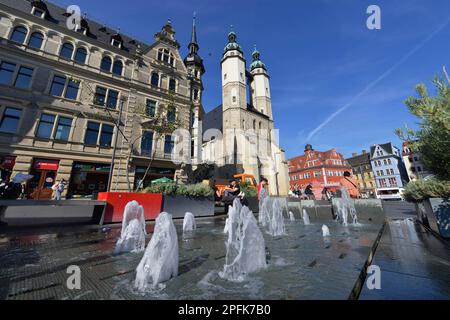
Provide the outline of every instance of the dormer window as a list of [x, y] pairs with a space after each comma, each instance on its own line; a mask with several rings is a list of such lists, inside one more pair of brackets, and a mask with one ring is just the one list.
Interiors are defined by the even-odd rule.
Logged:
[[88, 34], [87, 33], [87, 29], [83, 27], [79, 26], [78, 25], [76, 31], [83, 34], [84, 35]]
[[83, 18], [80, 22], [80, 23], [81, 24], [76, 26], [76, 31], [83, 34], [83, 35], [87, 35], [88, 34], [89, 26], [86, 20], [84, 19]]
[[168, 49], [164, 49], [162, 48], [158, 50], [158, 55], [157, 57], [159, 61], [162, 61], [169, 64], [173, 66], [175, 60], [173, 55]]
[[111, 42], [112, 45], [119, 48], [121, 47], [121, 42], [115, 39], [112, 39]]
[[45, 18], [45, 11], [42, 10], [35, 7], [33, 7], [32, 10], [32, 14], [37, 17], [41, 18]]
[[120, 49], [122, 48], [122, 45], [123, 41], [121, 36], [119, 35], [121, 34], [116, 34], [111, 37], [111, 45], [112, 45]]

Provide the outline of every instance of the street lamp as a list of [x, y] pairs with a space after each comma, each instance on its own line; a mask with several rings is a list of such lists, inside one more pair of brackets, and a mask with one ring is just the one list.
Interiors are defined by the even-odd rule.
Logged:
[[109, 192], [111, 188], [112, 177], [113, 173], [115, 159], [117, 146], [118, 137], [120, 129], [121, 117], [122, 117], [123, 105], [126, 100], [126, 96], [122, 96], [120, 100], [120, 105], [118, 117], [116, 124], [117, 131], [114, 138], [113, 148], [113, 152], [112, 152], [110, 169], [107, 186], [107, 190], [105, 191]]

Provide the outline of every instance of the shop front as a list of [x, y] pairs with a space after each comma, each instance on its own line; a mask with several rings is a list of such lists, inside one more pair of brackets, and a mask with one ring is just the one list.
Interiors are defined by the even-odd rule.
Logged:
[[99, 163], [74, 162], [72, 169], [69, 187], [67, 197], [70, 198], [95, 198], [98, 192], [106, 192], [110, 168], [110, 164]]
[[[142, 184], [141, 188], [144, 188], [150, 185], [151, 181], [162, 177], [166, 177], [172, 180], [174, 179], [175, 169], [173, 168], [161, 168], [153, 167], [151, 168], [150, 168], [145, 179]], [[141, 182], [144, 177], [145, 172], [147, 168], [148, 167], [142, 166], [138, 166], [137, 165], [135, 173], [134, 188], [135, 190]]]
[[9, 182], [15, 163], [16, 156], [6, 156], [0, 155], [0, 176], [1, 182]]
[[52, 187], [55, 182], [55, 180], [59, 166], [59, 160], [41, 159], [34, 159], [30, 173], [33, 177], [28, 183], [26, 192], [28, 197], [35, 200], [48, 200], [52, 198], [52, 194], [53, 192]]

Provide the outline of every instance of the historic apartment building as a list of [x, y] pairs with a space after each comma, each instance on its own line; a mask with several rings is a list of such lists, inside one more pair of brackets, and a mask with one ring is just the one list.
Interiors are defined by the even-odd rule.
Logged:
[[[152, 165], [146, 185], [150, 179], [163, 176], [173, 178], [175, 166], [169, 158], [174, 143], [170, 133], [159, 137], [147, 127], [159, 112], [169, 121], [180, 123], [180, 127], [190, 129], [193, 135], [191, 143], [191, 155], [195, 164], [201, 156], [201, 129], [198, 124], [203, 111], [201, 103], [203, 63], [198, 53], [198, 47], [194, 22], [188, 56], [183, 59], [179, 51], [180, 46], [175, 37], [175, 32], [169, 20], [155, 36], [152, 44], [146, 44], [89, 19], [82, 19], [76, 30], [70, 30], [66, 25], [67, 16], [65, 8], [58, 7], [46, 1], [2, 0], [0, 4], [0, 149], [2, 180], [18, 172], [29, 173], [34, 176], [27, 186], [27, 196], [37, 199], [49, 198], [54, 181], [63, 178], [70, 182], [66, 191], [68, 197], [85, 197], [106, 190], [107, 186], [114, 143], [117, 138], [117, 148], [111, 186], [112, 191], [131, 191], [142, 178], [150, 160], [151, 153], [155, 149], [155, 160]], [[115, 125], [120, 117], [119, 127]]]
[[343, 177], [345, 171], [352, 173], [352, 168], [349, 163], [345, 160], [343, 156], [334, 149], [323, 152], [314, 150], [310, 144], [306, 144], [304, 154], [288, 160], [289, 170], [289, 183], [292, 188], [300, 187], [304, 188], [309, 184], [319, 185], [322, 187], [327, 187], [334, 192], [338, 190], [341, 186], [340, 181]]
[[252, 62], [247, 70], [244, 52], [237, 41], [237, 35], [232, 30], [228, 35], [228, 42], [224, 49], [221, 62], [222, 90], [222, 104], [205, 114], [203, 118], [203, 130], [205, 139], [202, 151], [202, 159], [207, 162], [213, 162], [216, 166], [216, 177], [231, 178], [234, 174], [244, 172], [253, 175], [258, 182], [262, 175], [269, 180], [269, 192], [274, 195], [288, 195], [288, 169], [284, 151], [279, 145], [275, 131], [271, 100], [270, 85], [270, 78], [265, 64], [261, 61], [259, 52], [255, 48], [252, 54]]
[[377, 196], [382, 199], [401, 199], [401, 194], [405, 185], [409, 181], [407, 174], [399, 149], [390, 142], [382, 144], [376, 144], [370, 147], [370, 158], [372, 167], [376, 181], [377, 191]]
[[364, 149], [361, 154], [353, 153], [351, 157], [345, 160], [351, 165], [357, 184], [362, 197], [372, 198], [376, 198], [376, 183], [370, 160], [370, 154]]
[[432, 175], [432, 173], [428, 171], [424, 165], [421, 161], [421, 154], [417, 153], [411, 151], [410, 142], [406, 141], [402, 145], [402, 156], [408, 176], [410, 181], [414, 181], [414, 180], [426, 178], [428, 176]]

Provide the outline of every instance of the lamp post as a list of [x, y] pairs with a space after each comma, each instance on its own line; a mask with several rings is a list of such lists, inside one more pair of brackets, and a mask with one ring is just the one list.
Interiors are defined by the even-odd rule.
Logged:
[[117, 131], [114, 138], [113, 148], [113, 152], [112, 152], [110, 169], [107, 186], [107, 192], [110, 192], [111, 186], [114, 167], [114, 165], [116, 154], [117, 144], [120, 127], [121, 120], [123, 108], [124, 101], [126, 101], [126, 97], [122, 96], [120, 100], [120, 105], [118, 117], [116, 124]]

